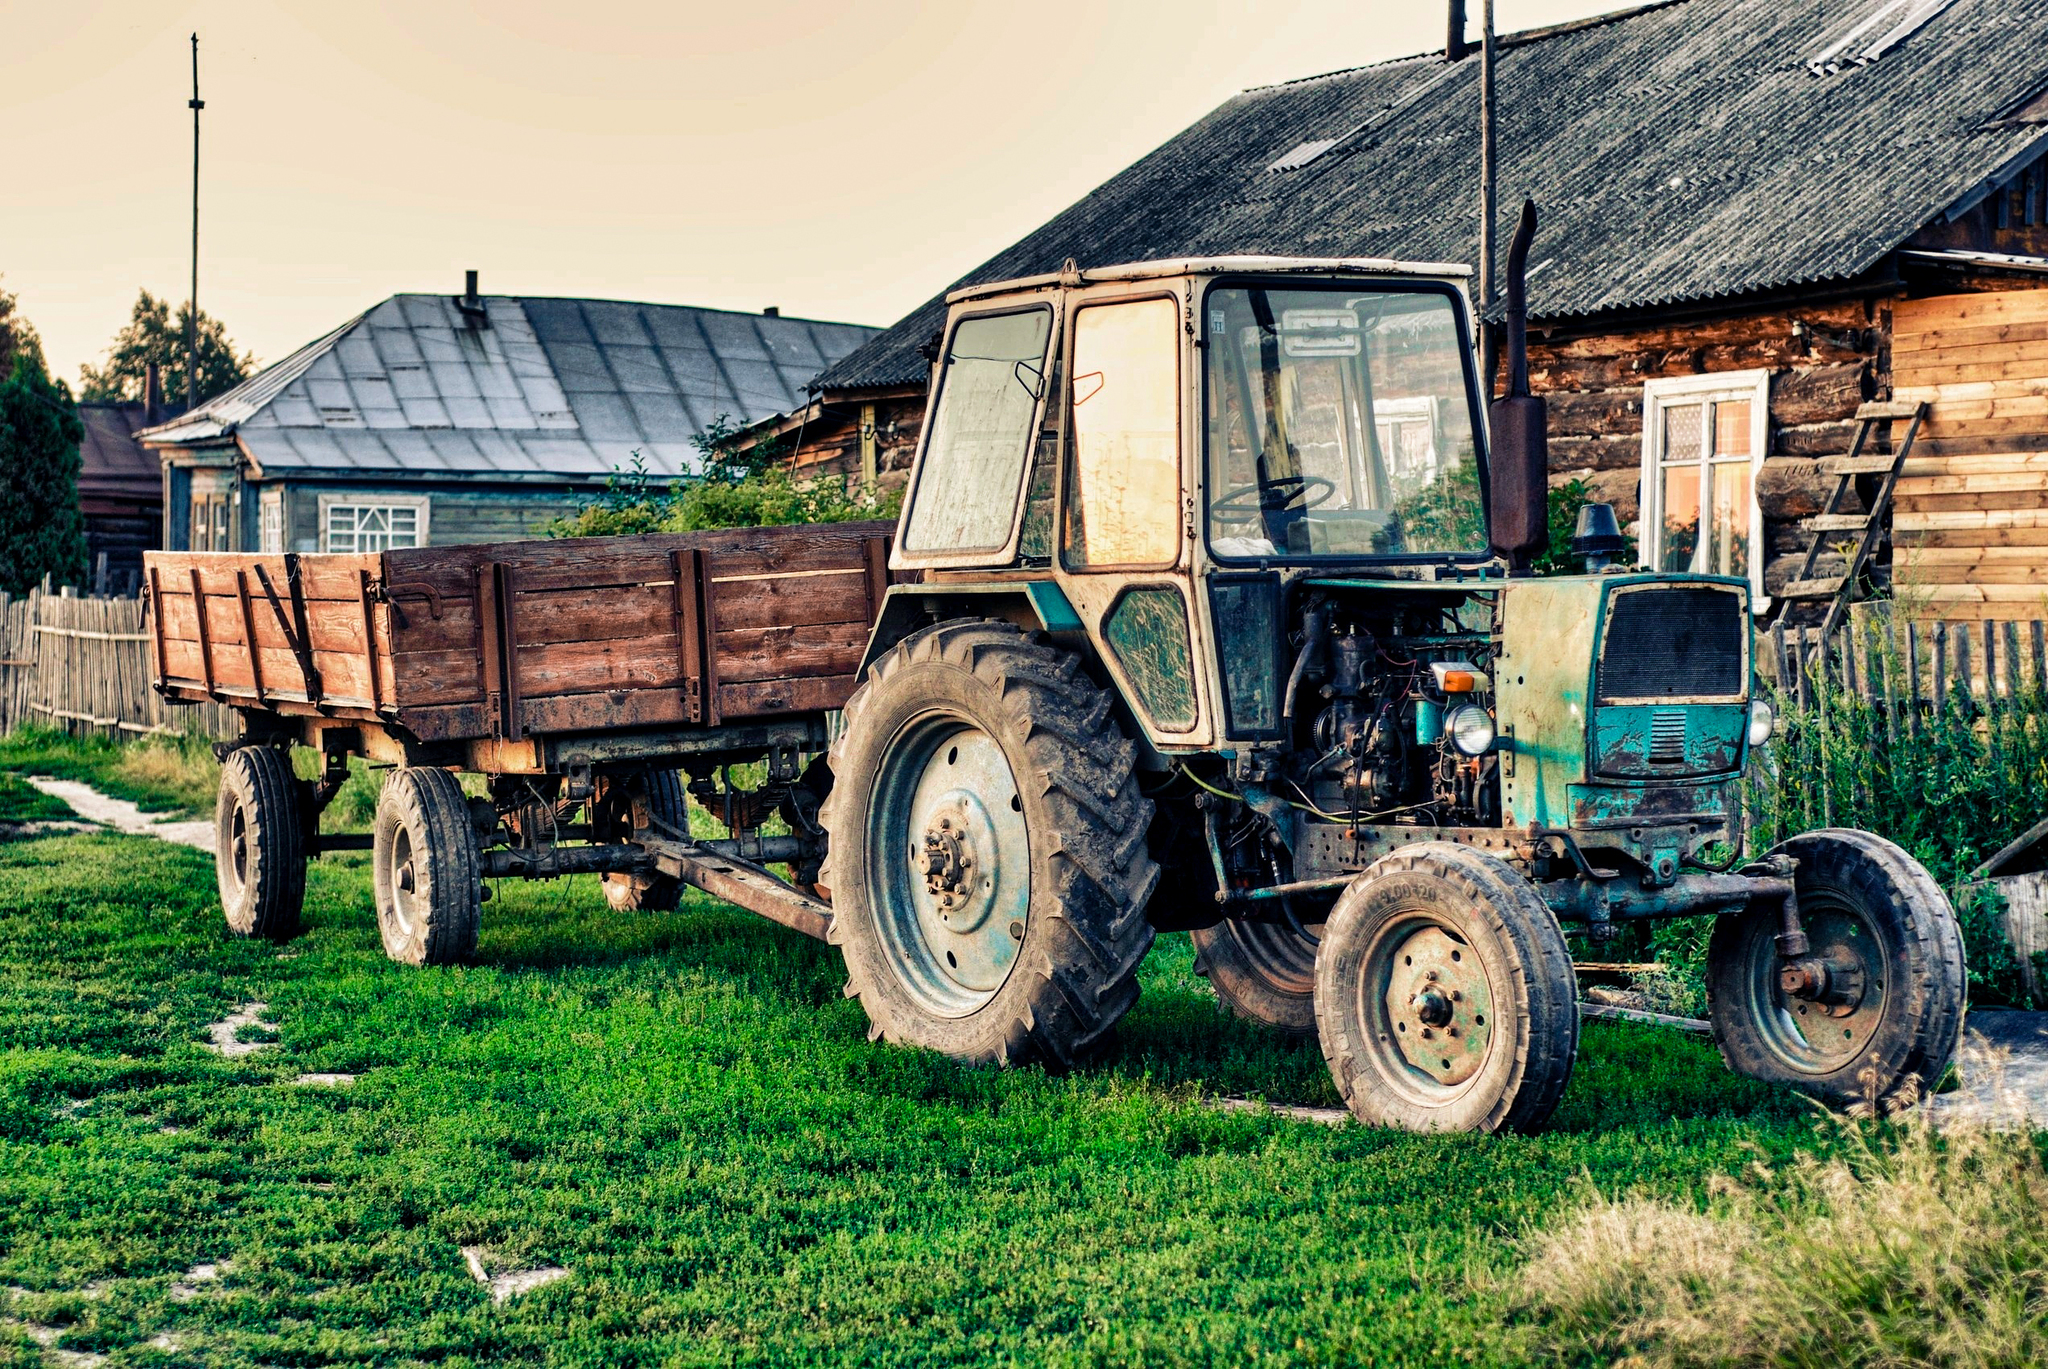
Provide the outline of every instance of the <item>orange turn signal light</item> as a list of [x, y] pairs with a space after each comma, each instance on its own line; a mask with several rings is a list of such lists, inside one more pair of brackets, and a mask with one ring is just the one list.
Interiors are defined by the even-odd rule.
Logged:
[[1472, 692], [1476, 687], [1476, 677], [1472, 672], [1453, 670], [1443, 672], [1441, 686], [1445, 693], [1453, 693]]

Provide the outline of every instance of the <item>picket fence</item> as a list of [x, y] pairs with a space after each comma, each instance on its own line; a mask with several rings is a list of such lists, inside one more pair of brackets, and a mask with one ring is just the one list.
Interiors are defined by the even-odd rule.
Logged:
[[1819, 627], [1774, 627], [1760, 665], [1803, 710], [1827, 687], [1855, 695], [1890, 717], [1911, 721], [1940, 703], [1984, 709], [2039, 708], [2048, 688], [2048, 625], [2041, 621], [1895, 622], [1881, 604], [1864, 607], [1823, 640]]

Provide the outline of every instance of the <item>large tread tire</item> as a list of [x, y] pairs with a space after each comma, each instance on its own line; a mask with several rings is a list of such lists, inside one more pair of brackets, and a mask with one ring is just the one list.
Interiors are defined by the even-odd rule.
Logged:
[[[678, 772], [658, 769], [633, 778], [644, 784], [644, 796], [635, 796], [631, 779], [608, 778], [603, 784], [617, 793], [600, 793], [599, 803], [606, 811], [608, 831], [600, 835], [607, 841], [629, 841], [634, 837], [633, 807], [636, 797], [646, 804], [651, 817], [673, 831], [688, 832], [687, 794]], [[680, 902], [681, 881], [667, 875], [608, 873], [601, 880], [609, 906], [618, 911], [674, 911]], [[656, 835], [668, 835], [656, 828]]]
[[[1894, 843], [1866, 831], [1825, 828], [1796, 836], [1774, 849], [1798, 860], [1794, 883], [1803, 914], [1843, 905], [1853, 907], [1879, 942], [1885, 961], [1885, 995], [1874, 1027], [1852, 1054], [1838, 1062], [1821, 1055], [1797, 1064], [1782, 1053], [1787, 1025], [1803, 1039], [1806, 1031], [1789, 1013], [1801, 1005], [1754, 979], [1766, 957], [1774, 964], [1779, 910], [1762, 904], [1718, 920], [1709, 943], [1707, 983], [1710, 1023], [1725, 1062], [1737, 1074], [1793, 1087], [1852, 1115], [1895, 1114], [1931, 1095], [1959, 1047], [1966, 1007], [1966, 971], [1960, 926], [1945, 893], [1921, 864]], [[1788, 1010], [1781, 1027], [1772, 1026], [1773, 1004]]]
[[[1444, 841], [1411, 845], [1372, 864], [1340, 897], [1326, 925], [1317, 962], [1315, 1005], [1322, 1050], [1352, 1114], [1368, 1124], [1416, 1131], [1531, 1132], [1545, 1123], [1565, 1090], [1576, 1058], [1579, 1026], [1573, 965], [1559, 923], [1531, 884], [1508, 864], [1488, 853]], [[1402, 950], [1433, 927], [1446, 938], [1439, 945], [1476, 952], [1483, 978], [1464, 968], [1467, 1005], [1450, 1025], [1464, 1024], [1468, 1044], [1483, 1029], [1488, 1033], [1467, 1077], [1446, 1083], [1405, 1062], [1399, 1043], [1409, 1037], [1385, 1005], [1393, 995]], [[1471, 1018], [1483, 991], [1492, 1020]]]
[[302, 788], [284, 751], [268, 746], [243, 746], [231, 752], [223, 764], [216, 811], [216, 853], [217, 881], [227, 925], [238, 936], [284, 939], [300, 927], [306, 879], [306, 823]]
[[[1111, 716], [1111, 698], [1085, 675], [1076, 656], [1002, 621], [964, 619], [933, 626], [909, 637], [878, 660], [844, 709], [845, 728], [829, 755], [835, 782], [820, 814], [831, 840], [821, 881], [835, 899], [829, 938], [842, 952], [847, 972], [846, 996], [858, 998], [870, 1021], [870, 1038], [929, 1048], [965, 1062], [1075, 1064], [1094, 1053], [1138, 996], [1137, 971], [1155, 936], [1143, 913], [1159, 874], [1144, 841], [1153, 805], [1139, 793], [1134, 771], [1136, 749]], [[881, 766], [900, 730], [933, 715], [959, 719], [997, 742], [1013, 774], [1030, 843], [1028, 914], [1012, 968], [987, 1001], [965, 1015], [942, 1015], [920, 1001], [893, 966], [879, 926], [868, 832]]]
[[473, 957], [479, 938], [482, 897], [479, 851], [468, 802], [454, 773], [437, 768], [411, 767], [391, 771], [380, 794], [373, 837], [373, 888], [380, 932], [387, 957], [413, 966], [463, 963]]
[[1224, 1009], [1240, 1019], [1300, 1037], [1312, 1036], [1317, 1028], [1314, 1005], [1314, 965], [1319, 945], [1283, 925], [1226, 919], [1213, 926], [1192, 930], [1196, 972], [1208, 979]]

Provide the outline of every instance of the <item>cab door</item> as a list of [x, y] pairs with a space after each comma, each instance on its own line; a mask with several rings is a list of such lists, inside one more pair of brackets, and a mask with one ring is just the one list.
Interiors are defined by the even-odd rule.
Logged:
[[1058, 579], [1149, 737], [1157, 747], [1175, 749], [1206, 745], [1211, 729], [1200, 689], [1188, 591], [1189, 540], [1185, 497], [1184, 302], [1179, 295], [1150, 282], [1076, 297], [1069, 304], [1066, 437], [1061, 489]]

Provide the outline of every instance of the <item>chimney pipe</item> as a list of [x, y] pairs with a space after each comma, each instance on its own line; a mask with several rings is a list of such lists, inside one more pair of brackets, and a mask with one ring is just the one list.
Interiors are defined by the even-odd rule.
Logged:
[[1447, 38], [1445, 50], [1445, 61], [1452, 63], [1460, 62], [1469, 52], [1470, 48], [1466, 40], [1466, 0], [1449, 0]]
[[771, 306], [764, 307], [763, 312], [764, 317], [776, 318], [780, 317], [779, 306]]
[[144, 426], [152, 425], [159, 421], [163, 405], [160, 367], [157, 361], [146, 362], [142, 398]]
[[476, 269], [470, 269], [465, 272], [465, 284], [464, 303], [473, 308], [478, 304], [478, 282], [479, 274]]

